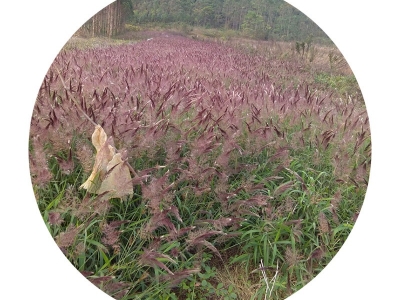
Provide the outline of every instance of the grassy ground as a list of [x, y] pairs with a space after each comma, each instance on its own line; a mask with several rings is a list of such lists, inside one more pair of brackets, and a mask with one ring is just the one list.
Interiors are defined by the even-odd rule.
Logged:
[[[363, 202], [368, 181], [371, 145], [368, 120], [363, 99], [351, 70], [337, 49], [313, 44], [250, 41], [242, 38], [223, 39], [191, 31], [185, 36], [176, 32], [132, 31], [118, 39], [87, 39], [74, 37], [65, 46], [44, 79], [32, 118], [30, 149], [32, 179], [38, 205], [51, 235], [72, 264], [94, 284], [117, 299], [266, 299], [284, 299], [304, 286], [327, 265], [344, 243], [354, 224]], [[130, 192], [115, 198], [109, 190], [101, 194], [79, 188], [92, 172], [96, 152], [91, 142], [94, 126], [86, 117], [102, 127], [113, 140], [105, 142], [127, 159], [120, 166], [131, 166]], [[104, 183], [116, 167], [99, 177]], [[121, 191], [126, 189], [118, 181], [113, 182]]]

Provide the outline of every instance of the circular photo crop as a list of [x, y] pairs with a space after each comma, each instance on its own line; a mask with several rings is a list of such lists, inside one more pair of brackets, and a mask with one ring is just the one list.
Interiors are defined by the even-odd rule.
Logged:
[[360, 212], [367, 188], [371, 159], [371, 136], [366, 107], [356, 79], [345, 58], [325, 33], [305, 15], [285, 2], [278, 0], [197, 0], [144, 1], [118, 0], [106, 7], [86, 22], [67, 42], [50, 67], [39, 89], [31, 121], [29, 147], [30, 169], [33, 187], [39, 209], [52, 237], [68, 261], [89, 281], [115, 299], [285, 299], [303, 287], [323, 270], [347, 240]]

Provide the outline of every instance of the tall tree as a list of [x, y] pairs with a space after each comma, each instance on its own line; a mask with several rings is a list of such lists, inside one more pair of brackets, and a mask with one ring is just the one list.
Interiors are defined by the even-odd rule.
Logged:
[[94, 36], [106, 36], [110, 37], [115, 35], [119, 33], [123, 30], [124, 24], [124, 13], [123, 8], [127, 7], [124, 0], [117, 0], [104, 8], [87, 21], [77, 32], [79, 34]]

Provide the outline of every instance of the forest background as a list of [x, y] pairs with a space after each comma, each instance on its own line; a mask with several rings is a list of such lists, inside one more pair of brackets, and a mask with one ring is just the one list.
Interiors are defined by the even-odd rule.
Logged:
[[191, 34], [195, 28], [209, 29], [204, 34], [210, 37], [221, 37], [226, 39], [239, 36], [262, 40], [292, 41], [296, 40], [309, 42], [312, 40], [321, 44], [328, 44], [332, 43], [325, 33], [310, 19], [291, 5], [281, 0], [216, 0], [167, 0], [163, 1], [153, 0], [149, 1], [139, 0], [118, 0], [111, 4], [89, 20], [78, 31], [78, 35], [89, 36], [95, 36], [99, 35], [114, 36], [122, 33], [127, 30], [138, 31], [147, 28], [159, 27], [179, 30], [186, 34]]

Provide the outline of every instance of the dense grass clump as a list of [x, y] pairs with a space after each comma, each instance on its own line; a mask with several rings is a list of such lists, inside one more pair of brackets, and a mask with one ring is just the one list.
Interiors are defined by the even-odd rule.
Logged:
[[[313, 59], [288, 44], [259, 43], [248, 46], [242, 42], [221, 43], [161, 34], [155, 38], [130, 44], [97, 47], [67, 48], [58, 55], [45, 77], [38, 95], [31, 122], [30, 156], [32, 180], [39, 208], [51, 235], [70, 262], [90, 281], [116, 299], [264, 299], [267, 281], [271, 281], [267, 292], [270, 299], [283, 299], [301, 288], [324, 268], [344, 243], [360, 211], [367, 186], [371, 153], [370, 133], [368, 119], [361, 95], [352, 80], [345, 67], [335, 68], [330, 50], [314, 49]], [[98, 193], [79, 188], [91, 174], [96, 154], [91, 139], [96, 124], [103, 128], [108, 137], [107, 141], [121, 156], [131, 172], [130, 192], [117, 199], [111, 189]]]

